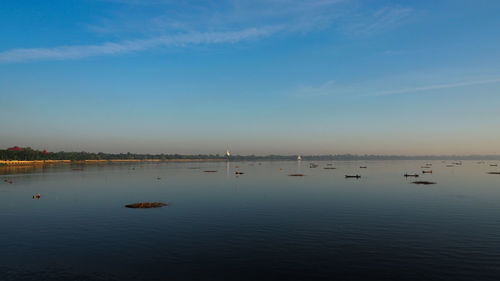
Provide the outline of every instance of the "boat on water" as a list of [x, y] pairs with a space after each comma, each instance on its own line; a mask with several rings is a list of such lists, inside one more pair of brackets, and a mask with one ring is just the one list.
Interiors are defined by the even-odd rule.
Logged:
[[362, 176], [358, 175], [345, 175], [345, 178], [358, 178], [358, 179]]
[[299, 155], [298, 154], [297, 161], [301, 161], [302, 159], [303, 158]]

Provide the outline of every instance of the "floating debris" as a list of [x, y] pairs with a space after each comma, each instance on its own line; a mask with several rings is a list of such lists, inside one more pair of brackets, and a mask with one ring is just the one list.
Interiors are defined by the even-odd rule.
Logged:
[[500, 175], [500, 172], [488, 172], [488, 174], [493, 174]]
[[236, 175], [240, 175], [244, 174], [244, 172], [236, 171], [235, 173]]
[[311, 163], [310, 166], [310, 168], [316, 168], [320, 165], [313, 163]]
[[216, 170], [206, 170], [202, 172], [206, 173], [215, 173], [218, 171]]
[[358, 175], [345, 175], [345, 178], [358, 178], [358, 179], [362, 176]]
[[40, 194], [36, 194], [38, 195], [33, 195], [33, 199], [36, 199], [34, 198], [39, 199], [40, 199], [41, 195], [40, 197]]
[[332, 170], [337, 168], [333, 167], [325, 167], [322, 169], [332, 169]]
[[289, 174], [289, 176], [297, 177], [301, 177], [305, 175], [303, 174]]
[[456, 167], [453, 165], [446, 165], [446, 167]]
[[423, 170], [422, 173], [425, 174], [431, 174], [434, 172], [431, 170]]
[[404, 177], [419, 177], [419, 175], [417, 174], [406, 174], [405, 172]]
[[167, 204], [160, 202], [142, 202], [140, 203], [136, 203], [125, 205], [125, 207], [130, 208], [157, 208], [170, 205], [168, 202]]
[[411, 183], [415, 184], [428, 185], [436, 184], [436, 182], [426, 181], [415, 181]]
[[157, 180], [161, 180], [161, 177], [157, 177]]
[[235, 168], [241, 168], [241, 166], [235, 166]]

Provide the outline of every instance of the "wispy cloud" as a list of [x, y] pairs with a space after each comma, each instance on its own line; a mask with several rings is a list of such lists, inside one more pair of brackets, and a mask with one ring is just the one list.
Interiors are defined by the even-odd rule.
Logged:
[[[144, 1], [134, 0], [109, 0], [116, 9], [111, 16], [93, 22], [81, 24], [94, 36], [98, 33], [98, 39], [107, 38], [102, 44], [70, 45], [51, 47], [29, 48], [18, 48], [0, 51], [0, 63], [10, 63], [43, 60], [79, 59], [88, 57], [123, 54], [148, 50], [161, 47], [173, 47], [230, 43], [262, 39], [278, 34], [308, 33], [339, 25], [346, 27], [352, 33], [372, 33], [391, 28], [397, 25], [413, 11], [409, 8], [397, 7], [385, 7], [381, 9], [357, 11], [356, 5], [352, 6], [349, 0], [224, 0], [220, 2], [200, 1], [187, 2], [183, 1], [155, 0]], [[121, 40], [116, 38], [133, 38], [128, 40]], [[88, 38], [94, 42], [97, 38]]]
[[352, 16], [345, 19], [346, 22], [342, 25], [344, 30], [351, 35], [358, 36], [366, 36], [375, 34], [395, 28], [404, 24], [410, 19], [414, 12], [413, 8], [397, 6], [394, 7], [388, 6], [373, 11], [363, 12]]
[[488, 84], [496, 83], [500, 83], [500, 77], [497, 78], [481, 80], [466, 81], [462, 82], [445, 84], [440, 84], [428, 85], [419, 87], [399, 88], [401, 89], [385, 90], [371, 93], [364, 96], [377, 96], [392, 95], [410, 93], [428, 91], [433, 90], [453, 88], [468, 86]]
[[[393, 95], [408, 94], [445, 89], [465, 87], [469, 86], [482, 85], [500, 83], [500, 77], [498, 76], [494, 77], [490, 76], [486, 78], [471, 78], [465, 81], [459, 82], [425, 84], [425, 82], [421, 81], [422, 86], [417, 86], [405, 87], [397, 82], [389, 82], [393, 79], [397, 81], [399, 78], [382, 79], [348, 84], [342, 84], [332, 80], [324, 83], [318, 86], [301, 86], [291, 95], [301, 98], [307, 98], [332, 96], [337, 97], [372, 97]], [[397, 83], [401, 86], [395, 88], [388, 89], [382, 85], [393, 84]], [[408, 84], [414, 84], [414, 82], [407, 81]]]
[[163, 46], [180, 46], [202, 44], [236, 43], [242, 41], [256, 39], [269, 36], [279, 31], [283, 27], [277, 26], [271, 26], [264, 28], [253, 28], [235, 31], [220, 32], [193, 33], [177, 35], [156, 37], [148, 39], [127, 41], [116, 43], [109, 42], [98, 45], [87, 45], [65, 46], [50, 48], [26, 48], [16, 49], [0, 52], [0, 63], [19, 62], [35, 60], [44, 60], [53, 59], [57, 60], [68, 59], [76, 59], [95, 56], [121, 54], [141, 51]]

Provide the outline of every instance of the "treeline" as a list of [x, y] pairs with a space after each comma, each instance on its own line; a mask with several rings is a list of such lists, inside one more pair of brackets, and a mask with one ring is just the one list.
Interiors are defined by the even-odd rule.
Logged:
[[99, 152], [100, 153], [82, 152], [63, 152], [65, 151], [44, 153], [43, 151], [35, 150], [28, 147], [20, 151], [0, 150], [0, 160], [24, 160], [28, 161], [35, 160], [72, 160], [76, 161], [81, 160], [118, 160], [133, 159], [137, 160], [154, 159], [164, 160], [173, 159], [224, 159], [224, 156], [218, 155], [206, 154], [192, 155], [170, 154], [147, 154], [123, 153], [115, 154]]
[[[98, 152], [100, 153], [82, 152], [51, 152], [47, 153], [27, 147], [20, 151], [0, 150], [0, 160], [72, 160], [76, 161], [81, 160], [117, 160], [134, 159], [138, 160], [153, 159], [163, 160], [176, 159], [226, 159], [226, 155], [214, 154], [197, 154], [193, 155], [175, 154], [150, 154], [122, 153], [117, 154]], [[309, 155], [302, 156], [303, 161], [318, 161], [325, 160], [329, 161], [342, 160], [437, 160], [500, 160], [500, 155], [472, 155], [462, 156], [458, 155], [424, 156], [377, 155], [338, 154], [340, 155]], [[297, 155], [267, 155], [263, 156], [255, 155], [233, 155], [229, 159], [236, 161], [293, 160], [297, 160]]]

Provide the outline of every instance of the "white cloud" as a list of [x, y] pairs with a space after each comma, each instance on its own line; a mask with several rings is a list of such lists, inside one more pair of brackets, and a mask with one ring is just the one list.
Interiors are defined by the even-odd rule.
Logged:
[[[440, 77], [441, 80], [454, 81], [447, 83], [436, 83], [436, 81], [428, 81], [427, 75], [417, 75], [413, 74], [388, 77], [353, 83], [341, 83], [331, 80], [324, 83], [318, 86], [300, 86], [292, 95], [299, 98], [328, 96], [337, 97], [345, 96], [358, 97], [371, 97], [404, 94], [409, 94], [444, 89], [457, 88], [478, 85], [482, 85], [500, 83], [500, 77], [489, 75], [478, 76], [466, 79], [460, 79], [461, 82], [455, 82], [459, 80], [451, 73], [446, 77]], [[388, 88], [387, 85], [396, 85], [392, 88]], [[438, 72], [435, 72], [436, 76]]]
[[359, 36], [366, 36], [389, 30], [402, 25], [408, 21], [415, 11], [412, 8], [396, 6], [397, 7], [384, 7], [374, 11], [364, 12], [345, 19], [345, 23], [343, 25], [343, 30], [350, 35]]
[[388, 90], [384, 90], [367, 94], [367, 96], [377, 96], [390, 95], [410, 93], [426, 91], [442, 89], [454, 88], [468, 86], [488, 84], [496, 83], [500, 83], [500, 77], [498, 78], [479, 80], [472, 80], [461, 82], [456, 83], [440, 84], [429, 85], [418, 87], [413, 87], [403, 88]]
[[236, 43], [242, 41], [256, 39], [269, 36], [279, 31], [283, 27], [277, 26], [271, 26], [264, 28], [251, 28], [237, 31], [219, 32], [193, 33], [168, 36], [163, 36], [140, 40], [123, 41], [118, 43], [113, 43], [109, 42], [98, 45], [87, 45], [65, 46], [50, 48], [24, 48], [16, 49], [0, 52], [0, 63], [19, 62], [35, 60], [43, 60], [54, 59], [58, 60], [67, 59], [75, 59], [95, 56], [120, 54], [146, 50], [157, 47], [166, 46], [178, 46], [202, 44]]
[[[309, 1], [293, 0], [224, 0], [220, 3], [202, 1], [194, 2], [159, 0], [147, 1], [125, 0], [108, 0], [123, 8], [117, 8], [111, 16], [92, 23], [81, 23], [92, 35], [107, 36], [107, 42], [96, 44], [32, 48], [17, 48], [0, 52], [0, 63], [10, 63], [41, 60], [53, 60], [76, 59], [97, 56], [123, 54], [148, 50], [155, 48], [172, 46], [176, 47], [188, 45], [234, 43], [265, 38], [280, 33], [290, 34], [295, 33], [304, 33], [320, 30], [337, 25], [343, 26], [352, 32], [361, 33], [370, 33], [384, 30], [397, 25], [413, 11], [409, 8], [395, 7], [387, 7], [377, 10], [363, 10], [358, 16], [354, 10], [358, 9], [347, 0], [313, 0]], [[129, 40], [120, 40], [115, 38], [136, 38]], [[156, 9], [151, 9], [152, 4]]]

